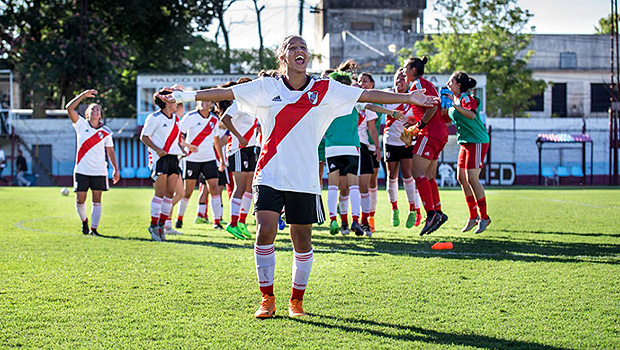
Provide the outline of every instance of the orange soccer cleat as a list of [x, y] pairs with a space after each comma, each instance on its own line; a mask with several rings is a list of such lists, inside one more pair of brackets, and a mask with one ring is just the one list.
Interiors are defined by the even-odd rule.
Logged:
[[370, 216], [368, 219], [368, 223], [371, 231], [373, 234], [375, 231], [375, 218], [374, 216]]
[[302, 304], [302, 300], [296, 299], [291, 299], [289, 302], [289, 316], [291, 317], [295, 317], [306, 316], [306, 314], [303, 309]]
[[255, 313], [255, 318], [270, 318], [274, 316], [276, 310], [275, 305], [275, 296], [271, 295], [263, 294], [259, 309]]

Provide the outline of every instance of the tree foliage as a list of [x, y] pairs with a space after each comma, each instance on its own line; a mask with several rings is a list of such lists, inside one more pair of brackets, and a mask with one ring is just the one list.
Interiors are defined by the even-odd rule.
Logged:
[[[15, 71], [22, 87], [22, 106], [34, 106], [34, 117], [45, 117], [45, 109], [49, 107], [58, 108], [77, 93], [87, 88], [97, 88], [107, 117], [135, 117], [136, 77], [138, 73], [215, 73], [228, 71], [222, 57], [226, 57], [226, 50], [213, 43], [192, 35], [196, 31], [206, 31], [215, 15], [214, 0], [186, 0], [182, 1], [156, 0], [145, 1], [137, 0], [0, 0], [0, 65]], [[272, 67], [273, 50], [266, 50], [265, 68], [258, 64], [257, 53], [230, 49], [230, 60], [238, 63], [232, 67], [237, 72], [246, 72]]]
[[[544, 81], [533, 79], [531, 70], [525, 66], [534, 51], [526, 51], [531, 38], [525, 31], [532, 14], [516, 5], [516, 0], [437, 0], [434, 6], [445, 18], [437, 21], [436, 27], [437, 33], [415, 43], [415, 51], [418, 56], [426, 55], [431, 57], [427, 66], [427, 71], [449, 73], [459, 70], [474, 74], [482, 73], [487, 75], [486, 95], [487, 99], [487, 113], [491, 116], [521, 116], [533, 103], [532, 96], [542, 93], [546, 85]], [[401, 50], [401, 55], [409, 52]]]
[[598, 26], [595, 26], [595, 34], [611, 34], [612, 29], [613, 17], [611, 13], [607, 16], [602, 18], [598, 21]]

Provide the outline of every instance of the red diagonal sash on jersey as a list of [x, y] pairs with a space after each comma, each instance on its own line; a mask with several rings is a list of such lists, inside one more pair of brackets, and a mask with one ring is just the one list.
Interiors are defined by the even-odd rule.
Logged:
[[78, 151], [76, 164], [80, 162], [84, 155], [93, 147], [100, 142], [106, 137], [110, 134], [110, 133], [103, 129], [99, 130], [93, 135], [85, 141], [83, 142]]
[[[287, 105], [276, 115], [273, 129], [268, 138], [263, 145], [261, 154], [258, 161], [255, 174], [259, 173], [273, 157], [277, 152], [277, 147], [288, 134], [309, 111], [312, 108], [319, 105], [326, 94], [329, 84], [329, 80], [322, 80], [316, 82], [309, 91], [304, 93], [296, 102]], [[309, 95], [312, 95], [313, 102], [310, 101]]]
[[255, 131], [257, 127], [257, 121], [256, 118], [253, 125], [243, 136], [244, 139], [249, 142], [249, 141], [255, 132]]
[[177, 141], [178, 143], [179, 134], [179, 130], [177, 121], [177, 117], [175, 114], [172, 119], [173, 125], [173, 127], [168, 137], [165, 142], [163, 149], [166, 153], [168, 153], [174, 142]]
[[[191, 144], [198, 147], [204, 140], [207, 136], [211, 134], [217, 122], [216, 122], [214, 117], [210, 117], [208, 120], [207, 124], [199, 134], [192, 140]], [[188, 155], [191, 154], [191, 150], [188, 154]]]

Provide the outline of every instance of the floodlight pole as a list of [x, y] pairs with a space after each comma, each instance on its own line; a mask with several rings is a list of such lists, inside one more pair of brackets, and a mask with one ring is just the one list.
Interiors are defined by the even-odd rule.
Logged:
[[611, 48], [611, 68], [610, 72], [611, 78], [610, 88], [611, 94], [610, 98], [611, 104], [609, 111], [609, 126], [610, 130], [609, 141], [609, 185], [618, 185], [618, 148], [619, 144], [618, 135], [618, 115], [620, 111], [619, 85], [620, 81], [619, 59], [618, 28], [618, 15], [617, 0], [611, 0], [611, 26], [610, 30]]

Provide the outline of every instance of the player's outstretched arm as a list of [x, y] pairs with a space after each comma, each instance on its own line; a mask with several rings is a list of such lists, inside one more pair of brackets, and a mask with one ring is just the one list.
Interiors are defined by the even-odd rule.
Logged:
[[80, 118], [79, 114], [74, 109], [80, 104], [83, 99], [87, 98], [91, 98], [95, 97], [98, 92], [94, 89], [90, 89], [84, 91], [71, 100], [65, 107], [72, 122], [75, 123], [77, 122], [78, 118]]
[[385, 104], [408, 103], [426, 107], [431, 107], [439, 103], [440, 99], [437, 97], [424, 95], [425, 90], [424, 89], [404, 94], [406, 93], [398, 93], [376, 90], [364, 90], [357, 102], [367, 102]]
[[366, 104], [364, 108], [368, 110], [370, 110], [376, 113], [382, 113], [390, 116], [395, 119], [400, 120], [403, 116], [402, 112], [395, 110], [388, 109], [378, 105], [370, 104]]
[[233, 100], [235, 99], [234, 95], [231, 89], [227, 88], [212, 88], [214, 89], [209, 89], [197, 91], [184, 91], [176, 89], [171, 94], [165, 95], [157, 94], [164, 102], [171, 103], [181, 103], [195, 101], [210, 101]]

